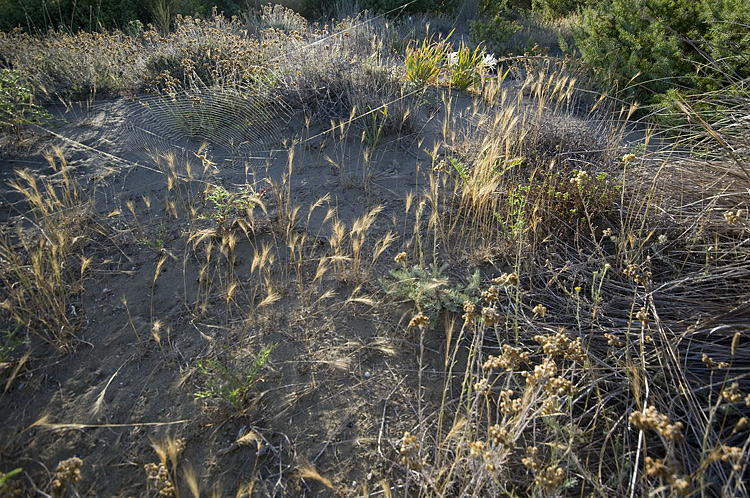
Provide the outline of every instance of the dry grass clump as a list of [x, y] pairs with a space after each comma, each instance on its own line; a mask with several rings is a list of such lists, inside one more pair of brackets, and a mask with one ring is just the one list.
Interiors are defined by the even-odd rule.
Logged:
[[28, 171], [17, 171], [18, 178], [9, 184], [21, 196], [28, 213], [15, 223], [15, 227], [6, 226], [0, 239], [0, 252], [2, 289], [2, 308], [10, 319], [21, 325], [30, 333], [37, 336], [64, 353], [71, 352], [78, 340], [77, 334], [82, 324], [81, 295], [83, 291], [83, 281], [92, 262], [85, 252], [85, 247], [94, 229], [93, 196], [82, 188], [71, 174], [62, 153], [58, 149], [57, 156], [47, 156], [50, 165], [60, 176], [60, 182], [46, 180], [40, 185], [36, 177]]

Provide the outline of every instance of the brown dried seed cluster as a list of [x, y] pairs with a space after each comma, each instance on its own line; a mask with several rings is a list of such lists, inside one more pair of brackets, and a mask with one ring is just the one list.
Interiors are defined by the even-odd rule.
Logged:
[[726, 221], [731, 224], [739, 223], [742, 219], [742, 215], [743, 215], [742, 211], [738, 209], [737, 211], [726, 211], [723, 215]]
[[503, 414], [511, 415], [520, 412], [523, 407], [522, 398], [513, 398], [514, 391], [510, 390], [503, 390], [500, 394], [500, 409]]
[[489, 303], [493, 303], [498, 301], [500, 297], [498, 287], [492, 284], [487, 290], [482, 292], [481, 295], [482, 299]]
[[420, 311], [416, 316], [413, 317], [409, 323], [409, 327], [427, 328], [429, 322], [429, 318]]
[[536, 471], [540, 470], [542, 466], [542, 462], [538, 457], [538, 448], [534, 446], [526, 449], [527, 456], [522, 459], [522, 464], [531, 470]]
[[570, 380], [569, 380], [559, 376], [550, 378], [548, 382], [544, 387], [546, 392], [557, 396], [572, 395], [576, 393], [577, 389]]
[[415, 435], [411, 435], [409, 432], [405, 432], [399, 450], [401, 457], [402, 464], [413, 470], [419, 470], [424, 466], [424, 462], [419, 457], [419, 453], [420, 445]]
[[484, 325], [490, 327], [494, 326], [496, 324], [501, 322], [502, 316], [498, 313], [496, 309], [492, 307], [484, 307], [482, 310], [482, 320]]
[[490, 390], [490, 386], [487, 379], [483, 378], [480, 381], [474, 384], [474, 388], [478, 395], [486, 395], [488, 394]]
[[496, 446], [502, 446], [507, 449], [512, 451], [514, 449], [515, 445], [514, 439], [512, 435], [506, 428], [502, 427], [497, 423], [489, 428], [489, 438], [491, 443]]
[[640, 321], [644, 326], [648, 324], [650, 317], [650, 316], [648, 312], [645, 307], [639, 310], [636, 315], [636, 319]]
[[665, 461], [665, 459], [656, 459], [647, 456], [645, 459], [645, 466], [647, 475], [651, 477], [660, 479], [669, 484], [678, 495], [683, 496], [689, 493], [691, 486], [688, 478], [681, 474], [680, 466], [674, 461]]
[[462, 316], [467, 326], [471, 325], [476, 314], [476, 305], [471, 302], [467, 300], [463, 303], [464, 315]]
[[175, 496], [175, 489], [173, 485], [167, 469], [164, 464], [149, 463], [144, 465], [144, 469], [146, 473], [148, 482], [153, 484], [158, 491], [158, 496], [166, 498], [173, 497]]
[[579, 337], [573, 340], [567, 337], [563, 330], [559, 330], [555, 335], [544, 336], [546, 335], [538, 335], [533, 338], [540, 343], [545, 354], [552, 356], [562, 356], [577, 362], [583, 363], [587, 357], [582, 344], [582, 339]]
[[537, 486], [543, 489], [548, 493], [551, 493], [561, 486], [564, 480], [565, 475], [563, 469], [557, 466], [551, 465], [539, 471], [538, 471], [535, 477], [535, 482]]
[[723, 398], [730, 403], [738, 403], [743, 400], [744, 396], [740, 390], [738, 382], [733, 382], [728, 388], [724, 388], [721, 393], [722, 398]]
[[493, 283], [497, 285], [501, 285], [505, 287], [510, 287], [518, 285], [520, 281], [518, 275], [514, 272], [512, 273], [504, 273], [499, 277], [492, 280]]
[[625, 270], [623, 270], [623, 274], [632, 279], [637, 283], [645, 286], [651, 279], [652, 275], [650, 271], [641, 269], [640, 265], [633, 264], [629, 264]]
[[702, 361], [707, 367], [713, 371], [717, 371], [717, 370], [729, 368], [730, 364], [726, 362], [716, 362], [705, 353], [702, 356]]
[[470, 456], [474, 458], [481, 457], [483, 456], [485, 448], [484, 442], [480, 441], [475, 441], [470, 444]]
[[537, 304], [532, 310], [534, 314], [535, 314], [542, 318], [546, 318], [547, 310], [545, 306], [541, 304]]
[[640, 430], [645, 430], [649, 429], [657, 431], [663, 437], [668, 441], [675, 442], [679, 442], [682, 438], [681, 431], [683, 427], [682, 421], [671, 424], [668, 416], [663, 414], [659, 413], [655, 406], [651, 405], [642, 412], [638, 411], [634, 411], [630, 414], [629, 419], [630, 423]]
[[59, 463], [55, 472], [55, 478], [52, 482], [52, 494], [56, 497], [60, 497], [64, 495], [69, 485], [80, 481], [81, 479], [80, 467], [82, 466], [83, 462], [79, 457], [73, 457], [60, 462]]
[[533, 372], [522, 372], [522, 376], [524, 376], [528, 385], [536, 385], [544, 380], [554, 376], [557, 374], [557, 364], [552, 360], [547, 357], [541, 364], [535, 365]]
[[607, 339], [609, 347], [623, 347], [624, 343], [618, 338], [614, 335], [609, 333], [605, 333], [604, 335]]
[[518, 369], [521, 364], [529, 363], [529, 352], [524, 352], [519, 348], [507, 345], [503, 345], [503, 354], [498, 357], [490, 355], [483, 365], [483, 371], [503, 369], [507, 371], [513, 371]]

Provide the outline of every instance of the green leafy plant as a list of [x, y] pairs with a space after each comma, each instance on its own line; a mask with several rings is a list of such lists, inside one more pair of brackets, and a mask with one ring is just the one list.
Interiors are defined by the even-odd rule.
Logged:
[[220, 360], [205, 360], [198, 363], [198, 371], [206, 377], [207, 388], [195, 394], [198, 399], [210, 398], [219, 399], [229, 404], [235, 411], [241, 411], [246, 404], [248, 394], [258, 380], [269, 355], [278, 344], [274, 344], [261, 349], [248, 370], [244, 369], [238, 365], [235, 358], [230, 357], [230, 361], [225, 363]]
[[3, 332], [4, 338], [3, 342], [0, 346], [0, 364], [4, 363], [6, 358], [15, 350], [15, 348], [24, 343], [25, 341], [17, 337], [16, 335], [22, 324], [17, 322], [14, 327], [8, 329]]
[[462, 41], [457, 51], [449, 54], [448, 59], [448, 79], [452, 87], [464, 91], [473, 86], [478, 84], [481, 80], [483, 71], [482, 63], [486, 52], [478, 45], [473, 51]]
[[429, 37], [425, 37], [419, 45], [415, 42], [409, 44], [406, 49], [405, 63], [406, 79], [418, 85], [427, 85], [435, 82], [444, 68], [446, 56], [446, 49], [445, 40], [432, 41]]
[[8, 69], [0, 69], [0, 126], [9, 127], [19, 134], [20, 126], [28, 124], [44, 124], [52, 121], [52, 116], [43, 108], [35, 103], [33, 92], [20, 71]]
[[257, 194], [252, 191], [250, 187], [245, 187], [236, 192], [231, 192], [220, 186], [210, 186], [206, 193], [206, 199], [212, 204], [212, 210], [203, 217], [213, 219], [223, 231], [227, 231], [233, 226], [235, 219], [249, 215], [260, 201], [267, 191], [267, 188], [262, 190]]
[[369, 113], [369, 123], [364, 132], [364, 137], [369, 149], [372, 150], [376, 149], [380, 141], [387, 119], [388, 114], [387, 112], [387, 108], [383, 108], [378, 110], [374, 110]]
[[140, 245], [145, 245], [154, 249], [159, 253], [163, 252], [164, 238], [165, 224], [161, 223], [157, 228], [156, 232], [152, 238], [144, 237], [141, 238], [136, 242]]
[[416, 265], [410, 268], [403, 264], [401, 268], [389, 271], [389, 277], [379, 279], [379, 283], [386, 292], [397, 299], [407, 299], [413, 301], [416, 309], [432, 318], [433, 325], [442, 311], [459, 312], [462, 308], [465, 301], [476, 301], [479, 295], [480, 273], [477, 269], [465, 284], [458, 283], [451, 285], [450, 279], [445, 275], [448, 265], [446, 264], [439, 267], [432, 263], [428, 269]]

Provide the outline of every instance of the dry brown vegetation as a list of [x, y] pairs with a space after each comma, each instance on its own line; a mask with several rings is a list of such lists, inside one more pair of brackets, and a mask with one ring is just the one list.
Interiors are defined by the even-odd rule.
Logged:
[[[750, 102], [745, 85], [680, 103], [670, 131], [632, 121], [634, 108], [607, 96], [575, 61], [535, 56], [503, 60], [495, 69], [447, 64], [453, 39], [400, 40], [399, 27], [365, 14], [328, 26], [312, 26], [289, 10], [268, 7], [258, 20], [180, 18], [169, 36], [148, 30], [135, 38], [121, 34], [7, 33], [0, 37], [1, 60], [24, 75], [53, 121], [5, 131], [0, 235], [0, 409], [1, 496], [747, 496], [748, 415], [748, 193], [750, 174], [746, 121], [738, 120]], [[470, 71], [467, 90], [459, 92], [448, 83], [457, 71]]]

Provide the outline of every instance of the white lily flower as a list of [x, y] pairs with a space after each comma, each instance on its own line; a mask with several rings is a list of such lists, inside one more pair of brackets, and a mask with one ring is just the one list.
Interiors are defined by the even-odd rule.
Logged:
[[495, 54], [485, 54], [481, 63], [479, 64], [483, 67], [490, 69], [494, 67], [497, 63], [498, 62], [494, 55]]

